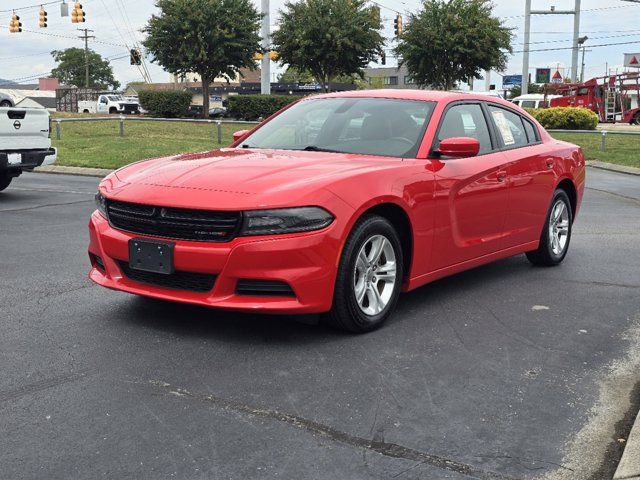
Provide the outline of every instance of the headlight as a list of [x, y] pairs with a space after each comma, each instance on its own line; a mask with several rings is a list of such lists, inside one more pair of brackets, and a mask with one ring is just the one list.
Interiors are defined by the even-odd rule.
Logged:
[[107, 218], [106, 199], [103, 195], [98, 192], [98, 193], [95, 194], [95, 201], [97, 209], [105, 218]]
[[334, 218], [331, 214], [322, 208], [318, 207], [300, 207], [298, 208], [290, 208], [266, 210], [256, 210], [244, 212], [244, 220], [240, 235], [264, 235], [312, 231], [321, 229], [331, 224]]

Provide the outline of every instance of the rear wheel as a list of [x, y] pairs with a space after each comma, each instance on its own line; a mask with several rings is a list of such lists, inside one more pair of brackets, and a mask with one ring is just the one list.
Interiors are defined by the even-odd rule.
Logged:
[[2, 191], [8, 187], [12, 180], [12, 178], [5, 174], [0, 174], [0, 191]]
[[541, 236], [538, 250], [525, 253], [530, 262], [536, 265], [551, 266], [560, 264], [564, 259], [568, 250], [572, 232], [573, 214], [568, 196], [564, 190], [560, 189], [555, 191], [543, 230]]
[[632, 119], [631, 124], [634, 125], [640, 125], [640, 111], [636, 113]]
[[335, 286], [333, 306], [327, 317], [329, 323], [336, 327], [356, 333], [364, 333], [380, 327], [392, 313], [397, 303], [403, 276], [403, 253], [398, 235], [391, 223], [383, 217], [371, 215], [360, 219], [349, 236], [342, 254]]
[[11, 102], [7, 100], [4, 100], [0, 102], [0, 107], [12, 107], [12, 103]]

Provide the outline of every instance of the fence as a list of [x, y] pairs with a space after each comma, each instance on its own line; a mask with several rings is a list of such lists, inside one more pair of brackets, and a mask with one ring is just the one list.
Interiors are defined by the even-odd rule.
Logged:
[[222, 124], [237, 124], [256, 125], [261, 122], [249, 121], [229, 121], [206, 119], [188, 119], [178, 118], [174, 119], [158, 118], [136, 117], [127, 117], [120, 115], [121, 116], [73, 118], [56, 118], [51, 121], [55, 123], [56, 133], [56, 139], [60, 140], [62, 136], [62, 123], [85, 122], [94, 122], [119, 121], [119, 136], [125, 137], [125, 122], [165, 122], [170, 123], [175, 122], [215, 124], [216, 126], [214, 133], [217, 137], [217, 143], [222, 145]]
[[553, 129], [547, 131], [550, 133], [570, 134], [593, 135], [599, 135], [601, 139], [600, 144], [599, 150], [603, 152], [606, 151], [607, 141], [607, 137], [612, 135], [631, 136], [635, 136], [640, 138], [640, 132], [622, 131], [593, 130], [571, 130]]

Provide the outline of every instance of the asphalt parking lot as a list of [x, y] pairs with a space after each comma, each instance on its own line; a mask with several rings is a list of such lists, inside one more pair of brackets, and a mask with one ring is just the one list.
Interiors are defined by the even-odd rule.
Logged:
[[635, 406], [633, 393], [640, 375], [640, 177], [589, 169], [585, 200], [575, 228], [569, 255], [562, 267], [534, 268], [521, 255], [433, 283], [402, 297], [397, 315], [384, 329], [359, 337], [279, 317], [236, 314], [139, 298], [94, 286], [88, 281], [87, 224], [98, 179], [92, 178], [26, 173], [0, 195], [0, 462], [2, 479], [155, 479], [431, 479], [610, 478], [608, 459], [614, 452], [619, 427]]

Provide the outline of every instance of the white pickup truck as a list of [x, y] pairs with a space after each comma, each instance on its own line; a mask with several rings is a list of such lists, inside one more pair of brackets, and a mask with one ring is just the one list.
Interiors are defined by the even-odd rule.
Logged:
[[0, 191], [6, 189], [14, 178], [26, 171], [32, 171], [36, 166], [54, 164], [57, 154], [56, 149], [51, 147], [50, 128], [50, 118], [49, 113], [46, 109], [0, 107]]
[[81, 113], [103, 113], [114, 114], [119, 113], [136, 114], [140, 113], [140, 106], [138, 101], [116, 94], [103, 94], [105, 95], [100, 95], [97, 101], [78, 101], [78, 111]]

